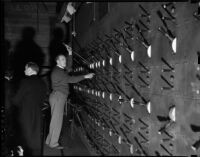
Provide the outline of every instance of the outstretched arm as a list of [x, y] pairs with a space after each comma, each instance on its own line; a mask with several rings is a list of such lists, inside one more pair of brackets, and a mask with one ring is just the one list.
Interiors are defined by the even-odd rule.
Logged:
[[67, 82], [70, 83], [77, 83], [85, 79], [89, 79], [94, 78], [92, 77], [96, 74], [92, 73], [89, 73], [89, 74], [77, 76], [68, 76], [67, 78]]

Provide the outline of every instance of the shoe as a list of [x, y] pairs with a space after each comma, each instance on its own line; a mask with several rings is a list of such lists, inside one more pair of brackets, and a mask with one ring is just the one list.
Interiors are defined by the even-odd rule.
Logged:
[[50, 148], [57, 149], [64, 149], [64, 147], [59, 145], [58, 146], [52, 147]]

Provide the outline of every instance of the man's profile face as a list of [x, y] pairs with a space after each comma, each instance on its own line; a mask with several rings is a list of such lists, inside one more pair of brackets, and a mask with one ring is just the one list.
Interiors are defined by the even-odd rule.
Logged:
[[66, 57], [64, 55], [60, 55], [57, 61], [58, 65], [64, 68], [66, 67]]

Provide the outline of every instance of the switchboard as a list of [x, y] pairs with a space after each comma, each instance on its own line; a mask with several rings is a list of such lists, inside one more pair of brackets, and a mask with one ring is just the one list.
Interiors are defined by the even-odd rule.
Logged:
[[200, 49], [200, 14], [199, 3], [181, 2], [152, 3], [135, 3], [135, 13], [121, 16], [116, 21], [122, 21], [120, 24], [110, 25], [109, 33], [97, 33], [91, 41], [85, 45], [85, 54], [87, 54], [87, 64], [84, 66], [77, 65], [74, 69], [74, 73], [79, 74], [86, 73], [92, 70], [97, 74], [92, 80], [85, 80], [73, 86], [76, 96], [77, 102], [83, 106], [82, 121], [87, 136], [93, 148], [98, 154], [105, 155], [177, 155], [200, 155], [200, 67], [198, 60]]

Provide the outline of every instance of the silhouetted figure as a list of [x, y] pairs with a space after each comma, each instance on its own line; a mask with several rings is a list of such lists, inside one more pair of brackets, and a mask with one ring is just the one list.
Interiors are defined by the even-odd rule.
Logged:
[[24, 68], [26, 63], [31, 61], [36, 63], [39, 67], [40, 66], [43, 64], [44, 60], [44, 55], [41, 49], [36, 43], [34, 40], [35, 35], [35, 31], [34, 28], [30, 27], [25, 27], [22, 31], [22, 37], [21, 41], [18, 42], [15, 49], [14, 56], [13, 66], [14, 68], [14, 81], [18, 83], [21, 78], [24, 77]]
[[25, 72], [26, 77], [25, 78], [21, 80], [19, 88], [17, 92], [13, 98], [13, 102], [16, 106], [18, 109], [18, 116], [14, 118], [16, 118], [19, 126], [18, 131], [19, 144], [23, 147], [25, 151], [24, 150], [25, 155], [32, 156], [41, 156], [42, 142], [41, 134], [42, 130], [42, 110], [41, 110], [46, 97], [47, 92], [47, 88], [45, 83], [38, 75], [39, 69], [38, 65], [32, 62], [30, 62], [26, 64], [24, 74]]
[[66, 50], [65, 46], [63, 45], [64, 33], [62, 29], [62, 28], [57, 27], [57, 28], [54, 29], [53, 34], [53, 38], [50, 42], [49, 47], [50, 63], [50, 64], [52, 67], [56, 65], [55, 58], [58, 54], [63, 54], [65, 55], [69, 53]]

